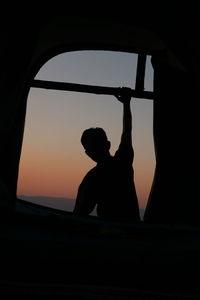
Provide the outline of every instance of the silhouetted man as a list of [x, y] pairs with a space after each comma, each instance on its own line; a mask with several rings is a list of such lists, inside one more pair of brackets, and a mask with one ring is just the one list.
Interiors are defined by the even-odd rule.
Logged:
[[114, 156], [111, 156], [110, 151], [110, 141], [108, 141], [105, 131], [101, 128], [89, 128], [84, 131], [81, 138], [81, 142], [88, 156], [98, 164], [88, 172], [83, 179], [78, 189], [76, 201], [74, 209], [74, 214], [81, 216], [86, 216], [90, 214], [97, 204], [97, 216], [104, 219], [111, 220], [124, 221], [139, 222], [140, 220], [138, 201], [134, 183], [133, 166], [132, 168], [134, 153], [132, 143], [132, 118], [130, 105], [131, 99], [130, 93], [131, 89], [127, 88], [121, 88], [121, 94], [115, 96], [119, 101], [123, 103], [123, 130], [119, 147]]

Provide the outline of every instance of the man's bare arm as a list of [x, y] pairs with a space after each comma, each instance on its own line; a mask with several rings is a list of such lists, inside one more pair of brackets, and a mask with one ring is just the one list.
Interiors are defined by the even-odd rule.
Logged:
[[124, 157], [124, 161], [129, 163], [129, 164], [133, 162], [134, 150], [133, 152], [132, 141], [132, 118], [130, 102], [131, 102], [131, 89], [129, 88], [125, 88], [125, 87], [121, 89], [121, 94], [119, 95], [115, 95], [115, 96], [123, 105], [123, 125], [121, 138], [121, 142], [119, 146], [119, 148], [116, 154], [122, 156], [120, 157]]
[[132, 145], [132, 117], [130, 104], [131, 100], [131, 89], [129, 88], [125, 88], [125, 87], [121, 89], [121, 93], [122, 94], [114, 96], [122, 103], [123, 103], [123, 125], [122, 134]]

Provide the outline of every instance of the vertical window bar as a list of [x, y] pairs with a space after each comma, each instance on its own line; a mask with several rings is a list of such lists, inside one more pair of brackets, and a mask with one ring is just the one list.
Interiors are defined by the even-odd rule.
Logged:
[[137, 67], [136, 80], [135, 85], [135, 89], [137, 92], [141, 92], [144, 91], [144, 85], [145, 75], [146, 59], [146, 55], [144, 54], [138, 54]]

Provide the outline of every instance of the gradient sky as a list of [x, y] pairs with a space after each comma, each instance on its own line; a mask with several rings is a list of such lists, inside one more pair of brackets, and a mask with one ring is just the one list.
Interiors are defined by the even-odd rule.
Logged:
[[[100, 127], [104, 128], [111, 143], [111, 155], [117, 150], [120, 141], [122, 129], [122, 104], [113, 96], [88, 94], [76, 92], [60, 91], [31, 88], [28, 98], [24, 137], [20, 164], [17, 195], [62, 197], [75, 199], [78, 186], [84, 175], [95, 163], [85, 154], [80, 141], [80, 137], [84, 129], [91, 127]], [[74, 51], [58, 55], [51, 59], [41, 68], [36, 77], [38, 79], [108, 86], [113, 87], [120, 87], [124, 86], [134, 88], [136, 74], [137, 54], [106, 51]], [[155, 158], [152, 128], [153, 124], [153, 100], [131, 98], [131, 105], [133, 120], [133, 143], [135, 154], [133, 166], [135, 171], [135, 181], [140, 208], [145, 208], [153, 178], [155, 163]], [[150, 61], [148, 56], [146, 70], [145, 90], [153, 91], [153, 72]]]

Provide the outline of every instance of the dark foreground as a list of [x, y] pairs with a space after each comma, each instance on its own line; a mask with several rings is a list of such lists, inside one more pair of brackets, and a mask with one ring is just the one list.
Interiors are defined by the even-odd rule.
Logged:
[[1, 244], [0, 296], [27, 296], [28, 298], [38, 296], [53, 296], [57, 299], [63, 297], [70, 299], [148, 299], [200, 299], [199, 271], [200, 267], [200, 228], [178, 224], [174, 225], [123, 224], [99, 221], [94, 217], [85, 219], [75, 217], [69, 213], [64, 213], [43, 209], [38, 206], [26, 204], [21, 202], [12, 224], [3, 223], [0, 230]]

